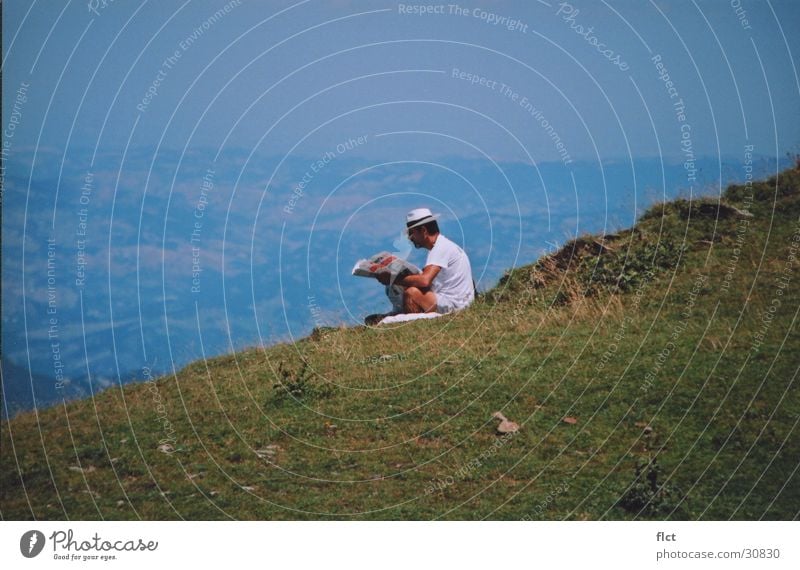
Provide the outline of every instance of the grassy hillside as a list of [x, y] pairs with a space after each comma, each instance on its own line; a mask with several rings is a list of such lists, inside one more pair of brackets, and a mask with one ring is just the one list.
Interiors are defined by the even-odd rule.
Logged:
[[[397, 326], [319, 330], [301, 342], [196, 362], [174, 376], [103, 392], [98, 397], [23, 415], [2, 424], [0, 513], [4, 519], [307, 519], [793, 519], [800, 513], [800, 399], [797, 379], [800, 343], [796, 317], [800, 304], [800, 168], [751, 186], [728, 187], [721, 202], [682, 200], [653, 207], [633, 229], [613, 235], [582, 237], [534, 264], [514, 270], [469, 309], [455, 316]], [[517, 434], [496, 436], [492, 412], [499, 411], [522, 426]]]

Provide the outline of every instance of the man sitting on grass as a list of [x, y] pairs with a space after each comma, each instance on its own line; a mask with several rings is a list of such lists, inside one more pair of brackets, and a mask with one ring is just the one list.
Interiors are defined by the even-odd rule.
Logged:
[[[437, 220], [439, 215], [433, 215], [428, 208], [419, 208], [408, 213], [406, 222], [408, 237], [415, 247], [429, 250], [425, 266], [420, 274], [404, 276], [395, 280], [394, 284], [403, 287], [403, 313], [419, 313], [436, 312], [442, 314], [460, 310], [468, 306], [474, 299], [475, 292], [470, 263], [466, 254], [460, 247], [440, 233]], [[390, 285], [390, 274], [382, 274], [377, 279], [384, 285]], [[373, 315], [371, 325], [387, 315]]]

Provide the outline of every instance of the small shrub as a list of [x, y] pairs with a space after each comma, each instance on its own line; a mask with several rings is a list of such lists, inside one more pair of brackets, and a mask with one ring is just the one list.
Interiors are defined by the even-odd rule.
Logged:
[[281, 362], [278, 367], [279, 381], [273, 384], [273, 392], [271, 396], [271, 402], [278, 404], [289, 400], [298, 401], [307, 401], [328, 398], [334, 394], [334, 387], [325, 381], [319, 382], [315, 381], [316, 374], [309, 369], [308, 361], [304, 360], [298, 370], [289, 369]]
[[618, 505], [627, 511], [635, 514], [654, 515], [667, 515], [675, 511], [681, 501], [679, 491], [673, 486], [660, 482], [661, 469], [657, 462], [657, 458], [649, 458], [645, 462], [637, 464], [635, 471], [635, 480], [619, 500]]
[[552, 299], [552, 306], [556, 307], [565, 306], [569, 304], [571, 300], [571, 297], [567, 291], [563, 289], [559, 289], [555, 294]]
[[75, 454], [79, 461], [91, 463], [104, 461], [108, 459], [108, 454], [105, 447], [101, 442], [96, 444], [92, 444], [75, 447]]
[[686, 249], [686, 245], [677, 245], [672, 241], [663, 239], [656, 243], [647, 242], [626, 252], [602, 254], [597, 256], [584, 258], [579, 266], [578, 273], [580, 279], [586, 288], [587, 295], [595, 294], [605, 290], [615, 293], [631, 291], [643, 281], [652, 278], [654, 272], [676, 267]]

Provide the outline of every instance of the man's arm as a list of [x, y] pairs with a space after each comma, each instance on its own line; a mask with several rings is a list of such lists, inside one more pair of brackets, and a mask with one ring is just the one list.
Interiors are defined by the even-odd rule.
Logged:
[[405, 287], [413, 286], [422, 289], [427, 289], [431, 287], [433, 281], [441, 269], [438, 265], [426, 265], [421, 274], [409, 275], [395, 281], [395, 283]]

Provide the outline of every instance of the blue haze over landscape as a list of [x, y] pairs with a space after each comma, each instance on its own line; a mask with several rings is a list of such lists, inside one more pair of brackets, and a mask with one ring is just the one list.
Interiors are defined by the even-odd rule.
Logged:
[[423, 5], [382, 2], [102, 2], [3, 2], [2, 359], [4, 414], [82, 396], [153, 373], [168, 374], [199, 358], [301, 338], [317, 326], [355, 325], [389, 305], [376, 283], [349, 275], [355, 260], [381, 250], [399, 251], [421, 266], [425, 251], [411, 251], [402, 234], [406, 210], [424, 205], [442, 214], [442, 230], [468, 252], [479, 291], [493, 287], [508, 268], [529, 263], [582, 233], [609, 233], [631, 226], [647, 206], [679, 196], [717, 196], [727, 183], [768, 176], [787, 166], [800, 148], [799, 83], [796, 62], [800, 8], [797, 2], [497, 2]]

